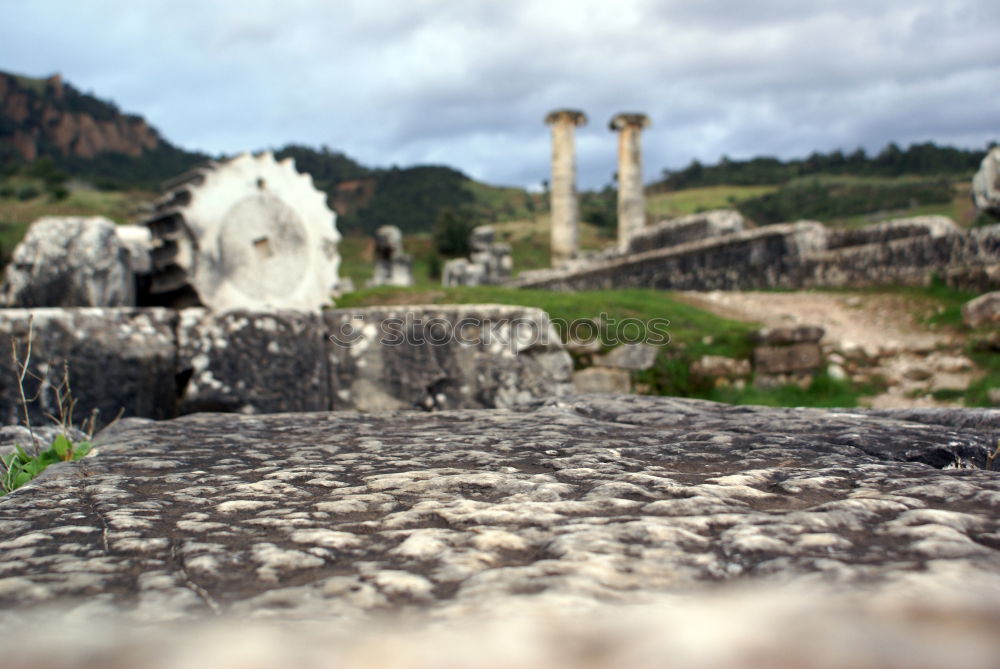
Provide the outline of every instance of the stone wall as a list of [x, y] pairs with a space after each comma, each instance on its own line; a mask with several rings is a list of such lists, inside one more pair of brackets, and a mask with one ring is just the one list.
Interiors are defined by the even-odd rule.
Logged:
[[740, 290], [773, 288], [856, 287], [890, 284], [923, 285], [936, 273], [956, 286], [979, 291], [1000, 287], [1000, 224], [966, 231], [950, 230], [932, 221], [921, 223], [916, 218], [899, 225], [881, 225], [850, 233], [830, 231], [817, 221], [779, 224], [615, 258], [603, 259], [569, 271], [552, 270], [519, 279], [515, 286], [556, 290], [591, 290], [630, 287], [642, 287], [679, 290]]
[[715, 210], [681, 217], [660, 222], [642, 229], [634, 234], [629, 240], [629, 253], [638, 253], [687, 243], [743, 231], [745, 227], [745, 220], [738, 212], [731, 210]]
[[[162, 308], [0, 309], [0, 418], [5, 423], [22, 422], [16, 371], [9, 354], [11, 337], [17, 343], [20, 357], [26, 359], [30, 316], [31, 352], [25, 386], [31, 418], [35, 424], [49, 424], [48, 414], [59, 413], [55, 391], [68, 368], [72, 393], [77, 401], [73, 418], [76, 424], [99, 410], [97, 425], [105, 425], [119, 415], [162, 419], [200, 411], [235, 412], [248, 414], [349, 409], [369, 410], [503, 407], [524, 400], [567, 393], [573, 364], [553, 331], [546, 313], [538, 309], [489, 305], [453, 307], [397, 307], [393, 309], [334, 310], [318, 314], [295, 311], [256, 312], [234, 311], [218, 314], [199, 308], [176, 311]], [[457, 336], [439, 340], [438, 329], [454, 322], [464, 324]], [[429, 323], [438, 330], [422, 330]]]

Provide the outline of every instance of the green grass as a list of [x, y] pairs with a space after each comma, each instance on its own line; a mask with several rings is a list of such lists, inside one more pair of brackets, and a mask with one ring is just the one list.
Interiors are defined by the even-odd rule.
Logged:
[[721, 185], [706, 187], [694, 188], [648, 195], [646, 201], [647, 213], [657, 220], [687, 215], [704, 211], [723, 208], [733, 208], [735, 202], [773, 192], [777, 190], [777, 186], [747, 186]]
[[787, 385], [772, 389], [764, 390], [749, 385], [741, 389], [734, 388], [712, 389], [701, 396], [706, 399], [733, 404], [744, 404], [770, 406], [829, 408], [834, 407], [856, 407], [860, 397], [875, 394], [881, 391], [880, 386], [873, 384], [858, 385], [845, 380], [836, 380], [824, 373], [815, 376], [808, 388], [804, 389], [795, 385]]
[[15, 451], [3, 457], [0, 469], [0, 495], [4, 495], [22, 486], [38, 476], [49, 466], [58, 462], [76, 461], [84, 457], [91, 449], [91, 444], [87, 442], [74, 443], [64, 435], [58, 435], [49, 448], [34, 455], [30, 455], [19, 445], [15, 446]]

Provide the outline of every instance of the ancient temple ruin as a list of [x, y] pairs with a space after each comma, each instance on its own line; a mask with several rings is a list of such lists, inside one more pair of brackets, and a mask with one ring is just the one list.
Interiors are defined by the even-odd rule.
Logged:
[[550, 112], [544, 121], [552, 127], [552, 176], [550, 185], [551, 213], [551, 265], [558, 268], [577, 256], [579, 244], [578, 219], [579, 215], [575, 182], [576, 177], [574, 137], [574, 128], [586, 124], [587, 119], [583, 112], [569, 109], [563, 109]]
[[477, 226], [471, 233], [469, 243], [471, 257], [451, 259], [445, 264], [442, 274], [442, 282], [444, 286], [473, 285], [493, 285], [505, 283], [511, 279], [513, 267], [512, 250], [509, 243], [495, 241], [495, 232], [491, 226]]

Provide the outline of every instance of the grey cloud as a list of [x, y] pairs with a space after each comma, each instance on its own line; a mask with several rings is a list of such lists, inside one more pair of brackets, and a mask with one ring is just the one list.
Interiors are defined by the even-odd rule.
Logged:
[[647, 179], [697, 158], [801, 155], [810, 151], [932, 140], [978, 146], [996, 135], [995, 81], [1000, 80], [1000, 5], [970, 0], [847, 0], [836, 2], [698, 0], [563, 0], [474, 3], [458, 0], [243, 1], [153, 0], [137, 3], [110, 0], [76, 3], [40, 0], [6, 6], [7, 23], [0, 27], [0, 67], [37, 75], [60, 69], [69, 80], [146, 116], [172, 140], [191, 148], [230, 153], [293, 141], [335, 147], [370, 165], [445, 162], [487, 181], [525, 185], [547, 177], [548, 131], [541, 119], [553, 107], [583, 108], [592, 122], [578, 131], [581, 186], [602, 187], [614, 172], [615, 138], [605, 127], [610, 115], [629, 108], [647, 112], [655, 123], [643, 136]]

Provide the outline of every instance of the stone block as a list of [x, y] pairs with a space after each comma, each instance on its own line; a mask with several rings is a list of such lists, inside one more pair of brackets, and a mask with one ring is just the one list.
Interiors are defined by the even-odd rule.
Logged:
[[329, 369], [334, 408], [373, 411], [396, 409], [435, 409], [507, 407], [522, 401], [564, 394], [570, 390], [572, 363], [546, 313], [538, 309], [498, 305], [435, 306], [433, 305], [330, 310], [323, 315], [329, 335], [328, 347]]
[[1000, 291], [994, 291], [980, 296], [964, 304], [962, 308], [963, 323], [970, 328], [974, 328], [989, 324], [1000, 324]]
[[596, 356], [594, 360], [594, 366], [618, 368], [630, 370], [643, 370], [650, 369], [654, 364], [659, 348], [651, 344], [641, 343], [628, 343], [617, 346], [604, 355]]
[[37, 424], [48, 422], [46, 415], [59, 413], [54, 389], [63, 378], [64, 366], [68, 367], [72, 394], [76, 402], [73, 420], [76, 425], [98, 410], [98, 425], [107, 424], [119, 414], [162, 419], [171, 417], [176, 399], [174, 330], [178, 314], [168, 309], [104, 308], [51, 309], [10, 309], [0, 310], [0, 412], [4, 423], [22, 422], [15, 370], [10, 355], [12, 338], [16, 341], [23, 357], [28, 339], [29, 318], [32, 314], [30, 373], [24, 385], [27, 397], [39, 396], [29, 407], [32, 421]]
[[745, 359], [736, 359], [723, 356], [705, 355], [691, 365], [690, 371], [693, 375], [703, 378], [735, 378], [749, 375], [751, 371], [750, 361]]
[[779, 345], [803, 343], [816, 343], [820, 341], [826, 332], [822, 326], [804, 325], [795, 327], [780, 327], [760, 330], [752, 336], [754, 342], [764, 345]]
[[320, 316], [311, 312], [295, 311], [258, 312], [234, 311], [217, 314], [198, 307], [181, 311], [177, 334], [178, 348], [178, 373], [180, 388], [179, 412], [183, 414], [204, 411], [259, 413], [326, 410], [331, 407], [325, 345], [325, 330]]
[[579, 394], [626, 394], [632, 392], [631, 373], [626, 369], [607, 367], [591, 367], [573, 372], [573, 381], [574, 391]]
[[753, 353], [753, 369], [759, 374], [783, 374], [816, 370], [822, 365], [822, 356], [820, 346], [815, 343], [801, 343], [784, 346], [758, 346]]
[[6, 271], [3, 304], [13, 307], [113, 307], [136, 306], [135, 283], [128, 249], [116, 233], [114, 222], [102, 217], [43, 217], [32, 223], [22, 241], [14, 250]]

